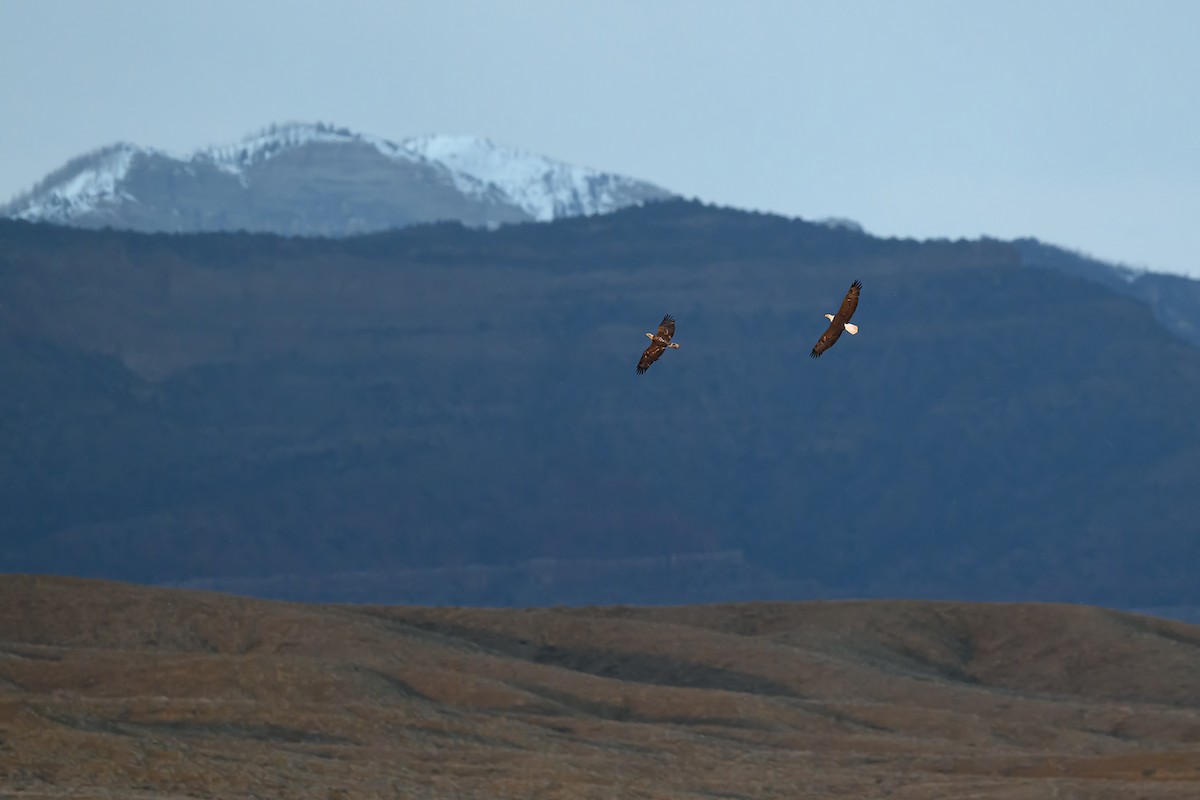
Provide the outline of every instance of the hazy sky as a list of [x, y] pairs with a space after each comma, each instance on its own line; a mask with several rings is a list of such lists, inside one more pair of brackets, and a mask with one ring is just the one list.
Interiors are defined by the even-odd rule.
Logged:
[[473, 133], [566, 161], [627, 174], [706, 201], [811, 218], [848, 216], [875, 234], [920, 237], [1033, 236], [1137, 267], [1200, 274], [1200, 2], [1075, 0], [881, 1], [522, 0], [458, 1], [0, 0], [0, 199], [8, 199], [72, 157], [119, 139], [184, 155], [201, 146], [230, 142], [277, 121], [324, 121], [392, 139], [427, 133]]

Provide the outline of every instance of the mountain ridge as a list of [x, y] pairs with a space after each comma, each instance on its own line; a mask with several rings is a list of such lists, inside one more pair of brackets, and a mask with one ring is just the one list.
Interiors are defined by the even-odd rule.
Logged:
[[[1125, 607], [1197, 604], [1188, 564], [1200, 557], [1189, 527], [1198, 510], [1186, 478], [1200, 468], [1200, 350], [1165, 329], [1146, 302], [1074, 275], [1029, 267], [1009, 242], [884, 240], [840, 228], [671, 200], [598, 216], [485, 230], [447, 223], [346, 239], [293, 239], [263, 234], [149, 235], [0, 222], [0, 352], [13, 377], [3, 395], [0, 497], [10, 524], [0, 534], [0, 561], [14, 569], [211, 585], [267, 586], [284, 575], [288, 597], [335, 599], [337, 582], [374, 572], [355, 586], [358, 599], [506, 604], [763, 596], [907, 596], [1091, 601]], [[839, 343], [817, 367], [805, 356], [853, 278], [864, 283], [859, 335]], [[667, 312], [676, 316], [681, 345], [644, 377], [633, 375], [643, 331]], [[622, 579], [620, 559], [648, 559]]]
[[1181, 338], [1200, 347], [1200, 280], [1181, 275], [1163, 273], [1106, 262], [1071, 249], [1045, 243], [1033, 238], [1019, 238], [1012, 243], [1021, 254], [1022, 262], [1030, 267], [1053, 269], [1084, 278], [1147, 303], [1164, 326]]
[[673, 195], [646, 182], [588, 168], [572, 166], [479, 137], [430, 135], [395, 141], [325, 124], [292, 123], [272, 126], [232, 144], [202, 148], [185, 157], [121, 142], [75, 158], [0, 208], [0, 216], [88, 227], [112, 227], [143, 231], [197, 232], [207, 230], [249, 230], [295, 235], [348, 235], [446, 219], [485, 226], [528, 220], [545, 221], [566, 216], [596, 214]]

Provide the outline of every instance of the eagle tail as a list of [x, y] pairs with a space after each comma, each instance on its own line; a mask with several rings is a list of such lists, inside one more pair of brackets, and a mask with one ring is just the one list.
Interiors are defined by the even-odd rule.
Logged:
[[844, 323], [845, 330], [852, 335], [857, 334], [859, 329], [857, 325], [852, 323]]

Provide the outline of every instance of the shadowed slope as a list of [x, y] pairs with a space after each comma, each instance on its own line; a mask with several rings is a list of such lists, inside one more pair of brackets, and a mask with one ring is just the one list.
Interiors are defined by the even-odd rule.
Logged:
[[[483, 231], [441, 225], [337, 242], [245, 235], [149, 236], [0, 223], [0, 333], [26, 336], [0, 345], [0, 371], [40, 400], [0, 453], [0, 502], [10, 522], [0, 530], [0, 562], [11, 570], [198, 585], [287, 598], [502, 605], [863, 596], [1070, 600], [1128, 607], [1200, 603], [1192, 566], [1200, 560], [1194, 476], [1200, 468], [1200, 350], [1165, 331], [1144, 303], [1070, 274], [1022, 267], [1017, 249], [1002, 242], [884, 240], [801, 221], [667, 202], [606, 216]], [[866, 286], [856, 317], [864, 331], [815, 362], [805, 356], [852, 277]], [[670, 309], [685, 345], [640, 379], [633, 373], [647, 324]], [[103, 369], [116, 388], [75, 401], [59, 375]], [[660, 559], [635, 575], [626, 559]], [[52, 344], [26, 358], [23, 340]]]
[[521, 610], [299, 605], [74, 579], [0, 575], [0, 781], [20, 796], [64, 796], [86, 787], [98, 797], [128, 796], [133, 791], [233, 798], [273, 792], [295, 797], [399, 795], [431, 797], [783, 797], [1040, 798], [1187, 798], [1200, 791], [1200, 628], [1084, 606], [871, 602]]

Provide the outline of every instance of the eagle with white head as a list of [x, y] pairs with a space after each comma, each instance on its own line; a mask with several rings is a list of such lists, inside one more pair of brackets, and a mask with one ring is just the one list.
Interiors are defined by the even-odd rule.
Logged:
[[643, 353], [640, 359], [636, 371], [638, 375], [642, 374], [668, 349], [678, 349], [680, 345], [671, 341], [675, 331], [675, 319], [668, 313], [658, 327], [657, 333], [644, 333], [652, 341]]
[[830, 325], [811, 350], [810, 357], [817, 358], [837, 341], [843, 330], [855, 335], [859, 330], [858, 326], [848, 322], [857, 308], [861, 286], [861, 281], [855, 280], [847, 293], [839, 310], [836, 315], [827, 314], [823, 315], [830, 320]]

